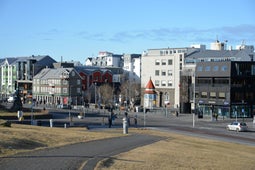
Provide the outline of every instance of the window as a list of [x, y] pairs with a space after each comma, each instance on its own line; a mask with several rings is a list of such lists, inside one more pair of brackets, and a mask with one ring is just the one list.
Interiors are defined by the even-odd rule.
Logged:
[[255, 65], [251, 65], [251, 75], [255, 75]]
[[81, 83], [80, 79], [77, 79], [77, 85], [80, 85]]
[[77, 88], [77, 93], [81, 93], [81, 88]]
[[158, 60], [155, 60], [155, 65], [160, 65], [160, 60], [156, 59]]
[[168, 86], [171, 87], [172, 85], [172, 81], [170, 80], [168, 80]]
[[172, 65], [172, 59], [169, 59], [168, 61], [168, 65]]
[[221, 67], [221, 71], [227, 71], [227, 66], [225, 65]]
[[155, 70], [155, 76], [159, 76], [159, 70]]
[[210, 69], [210, 66], [206, 66], [205, 69], [205, 71], [210, 71], [211, 67]]
[[161, 86], [166, 86], [166, 81], [164, 80], [161, 81]]
[[159, 82], [160, 84], [159, 80], [155, 80], [155, 86], [159, 86]]
[[201, 94], [201, 98], [207, 98], [207, 92], [202, 92]]
[[202, 71], [203, 70], [203, 66], [198, 66], [197, 69], [197, 71]]
[[162, 76], [166, 76], [166, 71], [164, 70], [162, 70], [161, 73]]
[[218, 71], [219, 70], [219, 66], [214, 66], [213, 69], [213, 71]]
[[226, 98], [226, 94], [223, 92], [219, 92], [219, 99], [225, 99]]
[[166, 65], [166, 60], [164, 59], [160, 62], [162, 62], [162, 65]]
[[67, 88], [63, 88], [63, 93], [68, 93], [68, 92]]
[[168, 76], [172, 76], [172, 70], [168, 70]]
[[210, 98], [216, 98], [216, 92], [210, 92]]

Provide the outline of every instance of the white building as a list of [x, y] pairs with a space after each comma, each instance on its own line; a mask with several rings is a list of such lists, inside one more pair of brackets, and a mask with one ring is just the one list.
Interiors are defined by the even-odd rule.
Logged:
[[128, 73], [128, 77], [129, 81], [130, 81], [134, 83], [140, 83], [141, 71], [141, 54], [124, 54], [123, 59], [124, 60], [123, 65], [123, 69]]
[[99, 52], [98, 56], [93, 58], [92, 59], [92, 66], [107, 67], [122, 67], [122, 59], [123, 55], [114, 54], [110, 52], [104, 51], [103, 52]]
[[165, 104], [170, 104], [171, 107], [178, 108], [179, 106], [179, 99], [180, 73], [181, 73], [186, 55], [200, 50], [196, 48], [192, 48], [185, 47], [187, 48], [170, 48], [154, 49], [150, 49], [142, 55], [141, 64], [142, 62], [141, 71], [142, 69], [141, 78], [141, 88], [142, 94], [146, 85], [146, 84], [151, 78], [155, 86], [157, 94], [157, 98], [156, 105], [160, 107], [165, 106]]

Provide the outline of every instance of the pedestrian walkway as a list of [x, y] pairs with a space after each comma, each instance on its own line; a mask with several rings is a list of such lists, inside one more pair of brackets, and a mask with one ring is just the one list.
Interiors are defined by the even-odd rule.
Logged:
[[123, 135], [123, 137], [111, 138], [106, 139], [87, 142], [74, 144], [55, 148], [40, 150], [32, 152], [19, 154], [11, 156], [0, 158], [0, 170], [13, 170], [34, 169], [38, 170], [61, 169], [80, 169], [93, 170], [96, 165], [98, 161], [102, 160], [102, 159], [111, 157], [120, 153], [128, 151], [132, 149], [153, 143], [163, 139], [162, 137], [142, 134], [131, 134], [127, 135]]

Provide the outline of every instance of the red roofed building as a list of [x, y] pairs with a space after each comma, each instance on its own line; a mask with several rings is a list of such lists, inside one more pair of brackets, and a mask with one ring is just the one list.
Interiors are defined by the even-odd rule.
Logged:
[[144, 107], [146, 108], [153, 109], [151, 108], [156, 107], [156, 94], [155, 87], [151, 79], [151, 77], [145, 88], [144, 95]]

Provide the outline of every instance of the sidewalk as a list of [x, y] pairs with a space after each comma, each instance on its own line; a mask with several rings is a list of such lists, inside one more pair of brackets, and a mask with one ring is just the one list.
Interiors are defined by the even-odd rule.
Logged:
[[21, 169], [35, 169], [39, 170], [60, 169], [80, 169], [93, 170], [97, 163], [97, 162], [101, 160], [135, 148], [153, 143], [163, 139], [163, 137], [140, 134], [129, 134], [122, 137], [106, 139], [93, 141], [68, 145], [62, 147], [40, 150], [32, 152], [19, 154], [11, 156], [0, 158], [0, 170]]

